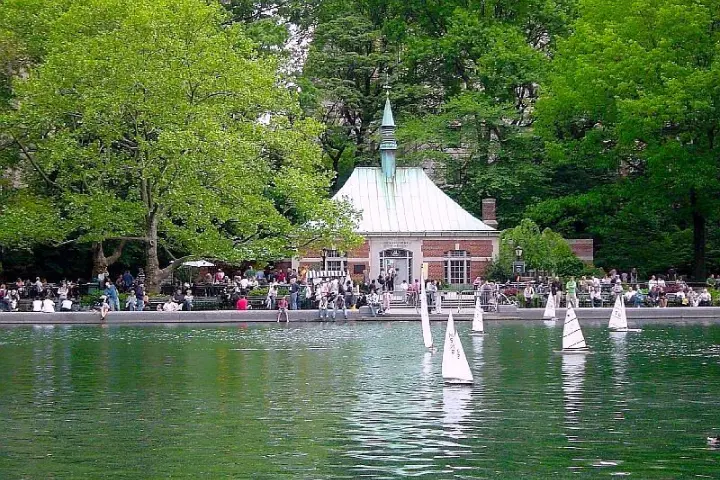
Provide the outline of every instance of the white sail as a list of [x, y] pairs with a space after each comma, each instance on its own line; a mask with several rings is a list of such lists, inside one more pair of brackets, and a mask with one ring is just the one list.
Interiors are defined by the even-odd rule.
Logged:
[[562, 348], [564, 350], [578, 350], [587, 348], [583, 334], [578, 320], [573, 308], [568, 306], [566, 314], [563, 331]]
[[421, 320], [424, 344], [426, 348], [433, 348], [433, 343], [432, 334], [430, 328], [430, 324], [425, 285], [425, 281], [424, 277], [421, 277], [420, 306]]
[[543, 315], [543, 318], [548, 319], [556, 319], [556, 309], [554, 296], [551, 292], [548, 296], [548, 298]]
[[472, 332], [477, 333], [484, 333], [483, 316], [483, 310], [481, 305], [480, 298], [476, 298], [473, 320], [472, 325]]
[[609, 328], [613, 330], [627, 330], [628, 326], [624, 303], [622, 295], [618, 295], [616, 299], [609, 323]]
[[473, 376], [467, 360], [458, 334], [455, 328], [452, 313], [450, 313], [448, 319], [445, 340], [442, 367], [442, 375], [446, 382], [451, 383], [468, 384], [473, 382]]
[[436, 291], [436, 298], [435, 313], [438, 314], [442, 314], [442, 298], [440, 294], [440, 291]]

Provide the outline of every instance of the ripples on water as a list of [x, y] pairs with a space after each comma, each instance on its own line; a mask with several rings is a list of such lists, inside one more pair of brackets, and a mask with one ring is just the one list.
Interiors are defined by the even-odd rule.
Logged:
[[[442, 344], [435, 355], [424, 351], [419, 323], [350, 323], [338, 324], [258, 325], [209, 328], [195, 327], [73, 327], [0, 329], [0, 478], [95, 478], [109, 474], [115, 478], [203, 477], [266, 478], [394, 478], [412, 476], [431, 478], [587, 478], [631, 475], [636, 478], [718, 478], [720, 453], [705, 446], [705, 436], [720, 431], [720, 326], [651, 326], [640, 333], [612, 334], [599, 327], [584, 328], [592, 355], [557, 355], [562, 324], [488, 322], [486, 336], [469, 337], [469, 323], [457, 325], [476, 381], [472, 387], [445, 387], [440, 378]], [[444, 322], [432, 325], [435, 342], [443, 342]]]

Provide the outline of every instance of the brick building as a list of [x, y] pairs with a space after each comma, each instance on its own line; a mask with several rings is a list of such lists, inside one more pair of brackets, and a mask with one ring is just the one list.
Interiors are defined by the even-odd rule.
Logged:
[[365, 238], [363, 245], [347, 253], [327, 248], [317, 252], [304, 252], [304, 257], [294, 260], [295, 266], [328, 272], [346, 272], [358, 279], [366, 271], [371, 278], [377, 278], [381, 269], [396, 268], [397, 281], [419, 279], [423, 263], [428, 263], [428, 277], [443, 280], [451, 284], [467, 284], [483, 273], [486, 265], [499, 254], [499, 234], [495, 214], [495, 199], [482, 199], [483, 220], [476, 219], [444, 193], [428, 176], [422, 168], [395, 168], [395, 157], [397, 146], [394, 134], [395, 126], [389, 100], [387, 99], [381, 126], [382, 141], [380, 145], [381, 167], [358, 167], [334, 198], [349, 200], [363, 214], [356, 231]]

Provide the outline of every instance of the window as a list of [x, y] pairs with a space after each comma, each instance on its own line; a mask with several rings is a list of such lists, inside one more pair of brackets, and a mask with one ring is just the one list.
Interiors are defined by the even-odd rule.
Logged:
[[326, 265], [326, 270], [331, 271], [342, 271], [343, 269], [342, 263], [343, 264], [342, 260], [327, 260]]
[[343, 253], [337, 250], [331, 250], [323, 250], [323, 255], [324, 261], [323, 270], [337, 272], [341, 272], [345, 270], [346, 263], [346, 259], [343, 254]]
[[467, 251], [461, 250], [453, 250], [445, 253], [445, 279], [448, 284], [470, 284], [470, 258]]

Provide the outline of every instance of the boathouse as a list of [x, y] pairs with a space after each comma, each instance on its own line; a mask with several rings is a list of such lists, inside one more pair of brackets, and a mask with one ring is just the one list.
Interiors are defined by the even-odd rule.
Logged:
[[306, 267], [316, 276], [344, 276], [348, 274], [359, 279], [366, 272], [370, 278], [377, 278], [380, 272], [391, 267], [397, 271], [396, 284], [419, 278], [423, 263], [427, 263], [429, 278], [442, 280], [450, 284], [469, 285], [476, 276], [481, 276], [489, 262], [499, 254], [499, 234], [495, 213], [495, 199], [482, 199], [483, 220], [474, 217], [444, 193], [420, 167], [396, 167], [397, 142], [395, 136], [395, 125], [390, 102], [387, 98], [381, 125], [381, 142], [380, 147], [381, 167], [357, 167], [333, 198], [349, 200], [362, 214], [356, 230], [364, 239], [364, 244], [346, 253], [329, 247], [317, 252], [309, 252], [293, 262], [298, 267]]

